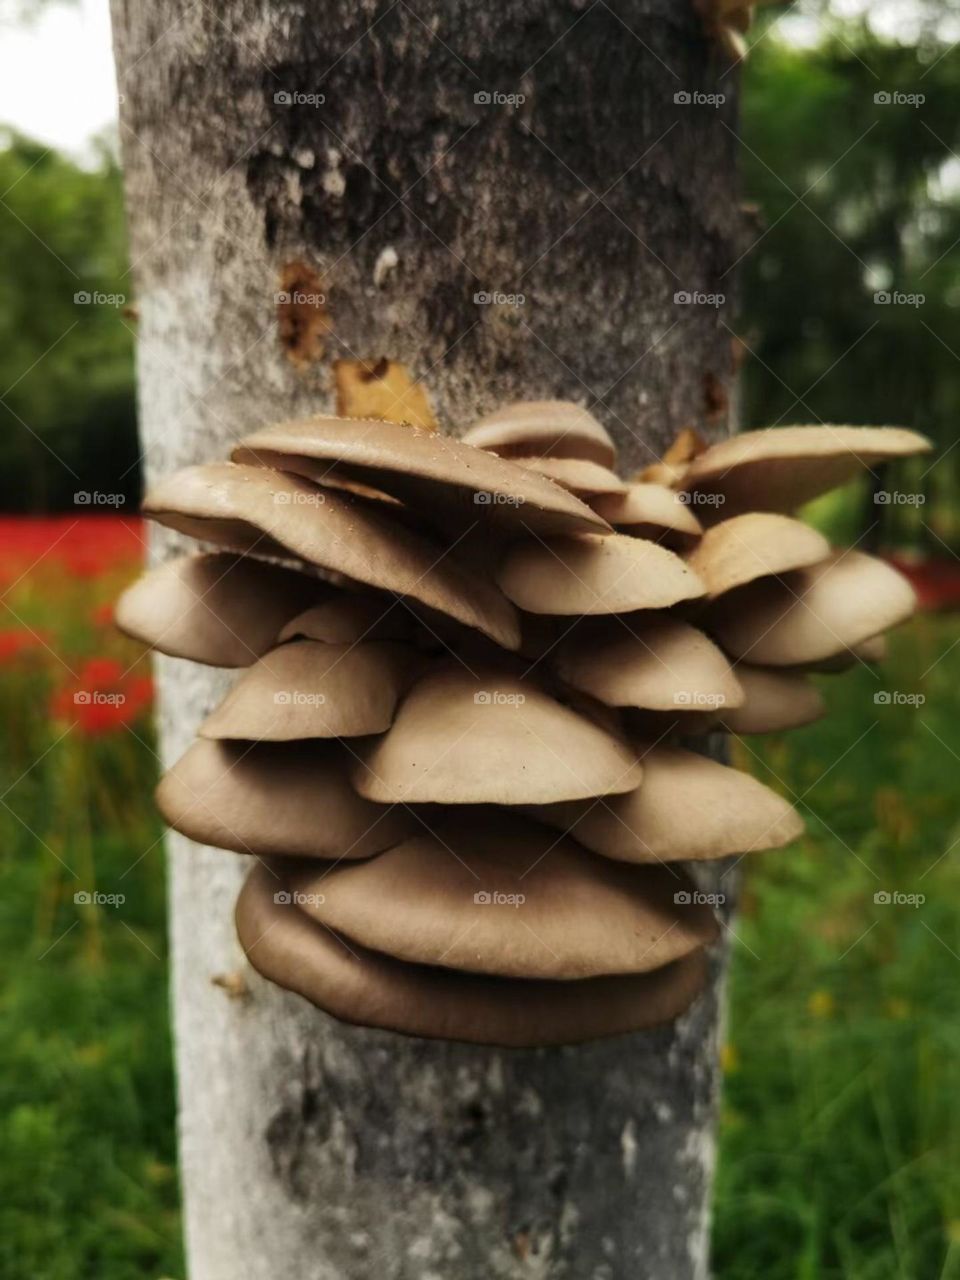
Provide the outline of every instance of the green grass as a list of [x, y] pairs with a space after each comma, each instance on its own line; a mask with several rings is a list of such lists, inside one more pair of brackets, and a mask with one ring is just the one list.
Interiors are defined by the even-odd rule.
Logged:
[[[799, 796], [810, 834], [800, 846], [749, 860], [733, 967], [714, 1232], [716, 1280], [949, 1280], [960, 1275], [960, 944], [957, 854], [941, 857], [960, 833], [955, 798], [960, 757], [960, 646], [942, 658], [955, 637], [954, 620], [925, 618], [898, 635], [881, 679], [864, 669], [824, 680], [832, 716], [786, 738], [751, 739], [740, 759], [776, 787]], [[0, 1272], [6, 1280], [149, 1280], [183, 1276], [175, 1163], [175, 1126], [166, 987], [163, 865], [150, 798], [156, 765], [144, 720], [93, 739], [69, 733], [47, 711], [51, 691], [68, 676], [41, 650], [0, 668], [1, 792], [18, 817], [0, 805], [0, 1145]], [[126, 662], [136, 652], [87, 620], [91, 607], [116, 592], [116, 579], [57, 584], [57, 609], [50, 608], [52, 583], [17, 587], [14, 606], [25, 621], [57, 630], [58, 649], [72, 656], [111, 654]], [[123, 906], [94, 908], [73, 901], [77, 888], [125, 895]], [[920, 708], [873, 703], [877, 688], [924, 693]], [[920, 907], [875, 904], [877, 890], [925, 894]]]
[[[801, 800], [809, 834], [799, 848], [757, 857], [748, 866], [733, 965], [714, 1235], [716, 1275], [723, 1280], [944, 1280], [960, 1276], [960, 924], [960, 878], [955, 851], [943, 856], [960, 834], [956, 796], [960, 751], [959, 647], [943, 657], [955, 638], [955, 622], [925, 618], [898, 635], [879, 678], [865, 668], [823, 680], [832, 714], [827, 720], [781, 739], [752, 739], [740, 755], [768, 782]], [[928, 701], [919, 707], [874, 704], [877, 689], [923, 694]], [[875, 903], [875, 892], [925, 895], [922, 906]]]

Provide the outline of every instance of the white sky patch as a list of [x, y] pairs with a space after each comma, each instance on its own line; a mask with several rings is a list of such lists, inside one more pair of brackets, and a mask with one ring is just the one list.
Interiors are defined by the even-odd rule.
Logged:
[[30, 137], [53, 146], [81, 160], [91, 155], [90, 140], [116, 121], [118, 101], [111, 42], [108, 0], [82, 0], [70, 5], [53, 3], [30, 21], [6, 23], [0, 31], [0, 125], [11, 126]]

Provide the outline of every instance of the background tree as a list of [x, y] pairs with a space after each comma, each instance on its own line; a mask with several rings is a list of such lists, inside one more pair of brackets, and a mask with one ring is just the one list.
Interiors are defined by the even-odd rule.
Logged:
[[[706, 42], [691, 7], [668, 0], [622, 0], [562, 8], [547, 0], [301, 5], [237, 0], [216, 12], [203, 5], [116, 0], [112, 13], [123, 93], [121, 125], [140, 318], [140, 406], [147, 475], [223, 452], [245, 429], [333, 404], [334, 383], [360, 360], [371, 377], [388, 359], [428, 386], [441, 424], [455, 432], [479, 412], [510, 398], [563, 395], [585, 401], [614, 432], [629, 468], [645, 464], [688, 422], [714, 435], [725, 428], [732, 350], [716, 307], [675, 303], [676, 292], [715, 293], [737, 250], [735, 102], [725, 60]], [[577, 1049], [516, 1054], [412, 1040], [341, 1026], [243, 970], [231, 920], [240, 860], [171, 841], [173, 976], [188, 1260], [193, 1278], [505, 1276], [693, 1278], [704, 1275], [716, 1081], [717, 986], [675, 1027]], [[161, 661], [163, 754], [172, 763], [223, 686], [217, 673], [175, 670]], [[684, 101], [695, 90], [727, 95], [718, 108]], [[324, 295], [304, 306], [284, 300], [294, 293]]]

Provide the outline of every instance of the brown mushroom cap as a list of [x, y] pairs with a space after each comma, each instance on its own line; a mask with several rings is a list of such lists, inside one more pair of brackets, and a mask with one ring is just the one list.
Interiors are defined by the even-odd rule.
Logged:
[[506, 456], [545, 456], [587, 459], [610, 469], [615, 465], [616, 449], [613, 441], [605, 429], [591, 413], [575, 403], [556, 400], [514, 402], [482, 417], [465, 432], [462, 438], [465, 443]]
[[330, 589], [321, 582], [295, 571], [251, 558], [222, 553], [188, 555], [167, 562], [139, 577], [121, 596], [116, 605], [116, 624], [123, 632], [161, 652], [174, 656], [221, 667], [246, 667], [275, 643], [277, 631], [295, 612]]
[[415, 633], [415, 623], [407, 610], [393, 597], [385, 594], [365, 593], [352, 594], [338, 593], [335, 597], [304, 610], [288, 621], [273, 641], [285, 642], [292, 639], [303, 638], [330, 644], [346, 644], [366, 639], [409, 640]]
[[199, 738], [162, 778], [156, 792], [157, 807], [169, 825], [198, 843], [257, 855], [295, 855], [330, 859], [370, 857], [422, 829], [407, 809], [375, 805], [357, 795], [346, 778], [348, 754], [339, 743], [324, 741], [246, 743], [211, 741]]
[[687, 623], [671, 618], [654, 617], [624, 625], [580, 629], [558, 647], [553, 666], [567, 683], [590, 694], [611, 706], [629, 706], [661, 711], [696, 712], [725, 706], [736, 707], [742, 703], [743, 695], [733, 669], [723, 652], [702, 632]]
[[516, 1048], [571, 1044], [633, 1031], [668, 1021], [686, 1009], [706, 982], [707, 966], [702, 950], [650, 973], [609, 976], [572, 982], [506, 979], [406, 963], [340, 940], [289, 902], [289, 894], [265, 866], [255, 865], [242, 890], [236, 908], [237, 934], [250, 962], [265, 978], [298, 994], [342, 1021], [423, 1037]]
[[281, 873], [302, 910], [328, 927], [369, 948], [407, 961], [509, 977], [572, 980], [612, 973], [645, 972], [676, 960], [716, 938], [718, 927], [710, 907], [692, 900], [692, 882], [681, 872], [658, 866], [638, 869], [593, 856], [572, 841], [526, 819], [493, 811], [471, 816], [468, 822], [437, 821], [434, 827], [365, 862], [343, 862], [334, 868], [310, 862], [298, 864]]
[[513, 609], [487, 579], [468, 570], [451, 554], [388, 517], [388, 507], [328, 489], [321, 489], [299, 478], [263, 468], [224, 463], [190, 467], [165, 478], [149, 492], [142, 507], [148, 516], [191, 536], [246, 550], [282, 546], [305, 560], [367, 584], [410, 597], [489, 636], [504, 647], [512, 649], [519, 645], [519, 624]]
[[[599, 495], [618, 495], [624, 493], [628, 486], [614, 471], [597, 463], [582, 458], [518, 457], [510, 458], [514, 464], [545, 476], [561, 487], [580, 497]], [[595, 501], [591, 506], [596, 513], [598, 507]]]
[[436, 666], [412, 687], [387, 734], [359, 750], [363, 761], [353, 771], [354, 786], [367, 798], [383, 802], [517, 805], [614, 793], [635, 787], [641, 775], [633, 752], [623, 741], [551, 698], [533, 683], [503, 672], [490, 670], [475, 674], [459, 666]]
[[269, 651], [238, 679], [222, 702], [203, 722], [198, 733], [205, 738], [280, 741], [299, 739], [362, 736], [384, 732], [392, 722], [397, 703], [415, 675], [421, 660], [414, 649], [382, 640], [336, 646], [305, 640], [291, 642]]
[[797, 426], [746, 432], [711, 446], [690, 463], [682, 483], [685, 491], [722, 494], [724, 499], [719, 514], [724, 518], [748, 510], [791, 512], [813, 498], [848, 481], [859, 472], [889, 459], [930, 451], [932, 442], [914, 432], [898, 428], [838, 426]]
[[714, 597], [759, 578], [810, 566], [822, 561], [830, 555], [830, 544], [819, 532], [801, 521], [770, 512], [750, 512], [721, 521], [708, 530], [686, 558], [688, 564], [706, 584], [710, 596]]
[[349, 476], [404, 501], [415, 510], [428, 510], [436, 503], [453, 504], [472, 519], [481, 518], [546, 534], [605, 529], [605, 522], [579, 500], [549, 480], [476, 447], [425, 430], [393, 422], [316, 416], [306, 420], [283, 423], [263, 429], [243, 439], [232, 455], [236, 462], [270, 467], [293, 472], [321, 485], [333, 466], [339, 475]]
[[630, 484], [625, 493], [599, 496], [592, 501], [593, 509], [615, 528], [625, 528], [636, 536], [638, 530], [643, 530], [643, 536], [656, 536], [663, 533], [681, 535], [686, 539], [698, 536], [702, 531], [702, 526], [688, 503], [684, 502], [676, 491], [662, 484], [639, 482]]
[[703, 584], [676, 554], [654, 543], [620, 534], [588, 535], [518, 542], [507, 552], [496, 577], [506, 596], [523, 609], [536, 614], [573, 615], [611, 614], [668, 607], [682, 600], [697, 598], [704, 594]]
[[635, 862], [714, 859], [731, 854], [778, 848], [798, 838], [804, 827], [792, 805], [748, 774], [675, 746], [655, 746], [642, 755], [644, 774], [640, 787], [626, 794], [597, 801], [535, 807], [533, 815], [567, 832], [586, 847], [609, 858]]
[[779, 666], [815, 663], [854, 647], [909, 617], [915, 606], [915, 596], [907, 580], [887, 563], [856, 551], [837, 552], [821, 563], [780, 578], [763, 578], [719, 599], [711, 611], [706, 624], [728, 653], [753, 664]]
[[736, 734], [753, 734], [777, 732], [795, 728], [814, 722], [825, 714], [826, 707], [819, 689], [802, 673], [753, 666], [743, 663], [736, 665], [735, 672], [744, 694], [743, 704], [738, 707], [723, 707], [720, 718], [725, 728]]

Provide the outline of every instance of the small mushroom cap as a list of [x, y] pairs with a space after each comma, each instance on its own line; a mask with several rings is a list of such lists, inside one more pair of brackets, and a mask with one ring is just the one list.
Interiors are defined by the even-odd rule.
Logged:
[[887, 460], [930, 451], [932, 443], [913, 431], [898, 428], [838, 426], [798, 426], [766, 429], [744, 433], [711, 446], [690, 463], [683, 481], [684, 490], [724, 495], [719, 513], [723, 518], [748, 510], [791, 512], [813, 498], [848, 481], [859, 472]]
[[686, 558], [688, 564], [706, 584], [710, 596], [714, 597], [759, 578], [810, 566], [822, 561], [830, 555], [830, 544], [819, 532], [803, 522], [783, 515], [766, 512], [750, 512], [721, 521], [708, 530]]
[[825, 714], [826, 707], [819, 689], [802, 673], [754, 666], [743, 663], [736, 666], [735, 672], [744, 694], [743, 703], [738, 707], [722, 707], [720, 718], [725, 728], [736, 734], [754, 734], [778, 732], [803, 726], [819, 719]]
[[392, 722], [397, 703], [413, 678], [421, 660], [415, 650], [403, 645], [376, 641], [336, 646], [305, 640], [291, 642], [271, 650], [240, 676], [223, 701], [202, 724], [198, 733], [205, 738], [280, 741], [300, 739], [362, 736], [384, 732]]
[[328, 589], [319, 581], [292, 570], [250, 558], [223, 553], [188, 555], [165, 563], [141, 576], [121, 596], [116, 607], [116, 623], [123, 632], [165, 654], [230, 669], [249, 665], [274, 644], [278, 630], [289, 617]]
[[356, 795], [347, 778], [348, 752], [336, 742], [257, 743], [209, 741], [200, 737], [162, 778], [156, 792], [157, 805], [167, 824], [200, 844], [260, 855], [291, 855], [332, 859], [370, 857], [422, 829], [407, 809], [375, 805]]
[[353, 771], [354, 786], [367, 798], [383, 802], [517, 805], [629, 791], [641, 778], [635, 754], [625, 742], [550, 697], [536, 685], [495, 669], [475, 674], [459, 666], [436, 667], [416, 683], [402, 703], [393, 726], [383, 737], [361, 748], [362, 761]]
[[780, 578], [763, 578], [721, 598], [710, 612], [706, 624], [728, 653], [753, 664], [780, 666], [816, 663], [843, 653], [909, 617], [915, 608], [915, 596], [908, 582], [886, 562], [856, 551], [837, 552], [819, 564]]
[[707, 964], [702, 950], [650, 973], [608, 976], [571, 982], [528, 979], [515, 980], [406, 963], [339, 939], [299, 910], [282, 884], [264, 865], [255, 865], [242, 890], [235, 910], [239, 939], [251, 964], [267, 979], [298, 994], [342, 1021], [400, 1032], [412, 1036], [514, 1048], [572, 1044], [633, 1031], [671, 1020], [690, 1005], [706, 982]]
[[586, 847], [609, 858], [635, 862], [714, 859], [728, 855], [777, 848], [797, 839], [804, 827], [792, 805], [750, 775], [679, 747], [655, 746], [643, 755], [644, 776], [640, 787], [626, 794], [594, 802], [537, 807], [533, 815], [567, 832]]
[[506, 554], [496, 578], [506, 596], [525, 611], [538, 614], [585, 615], [624, 613], [644, 609], [666, 608], [682, 600], [698, 598], [704, 594], [703, 584], [676, 554], [654, 543], [624, 535], [589, 535], [517, 542]]
[[193, 537], [247, 550], [281, 546], [305, 560], [372, 586], [405, 595], [484, 633], [507, 649], [519, 646], [519, 623], [512, 607], [486, 578], [465, 568], [454, 556], [391, 518], [387, 506], [310, 484], [297, 477], [261, 468], [220, 463], [189, 467], [165, 478], [149, 492], [142, 507], [148, 516]]
[[343, 862], [333, 869], [314, 863], [299, 863], [282, 874], [302, 910], [328, 927], [369, 948], [407, 961], [509, 977], [572, 980], [612, 973], [645, 972], [677, 959], [716, 939], [718, 927], [710, 907], [692, 900], [692, 882], [678, 870], [660, 866], [638, 869], [599, 858], [555, 832], [522, 818], [493, 811], [460, 823], [438, 821], [434, 828], [364, 862]]
[[465, 443], [505, 456], [582, 458], [611, 469], [615, 465], [616, 449], [613, 441], [605, 429], [591, 413], [575, 403], [556, 400], [514, 402], [482, 417], [465, 432], [462, 438]]
[[702, 526], [689, 505], [672, 489], [663, 484], [638, 482], [631, 484], [623, 494], [603, 495], [592, 501], [593, 509], [615, 528], [626, 528], [632, 532], [638, 528], [651, 532], [655, 537], [657, 533], [681, 534], [688, 538], [698, 536], [702, 531]]
[[235, 462], [266, 466], [297, 473], [321, 485], [332, 468], [408, 503], [414, 510], [428, 509], [437, 502], [456, 505], [464, 514], [542, 533], [565, 533], [606, 528], [604, 521], [582, 502], [549, 480], [476, 447], [411, 426], [385, 421], [318, 416], [265, 428], [245, 438], [233, 452]]
[[[618, 495], [624, 493], [628, 486], [613, 470], [586, 459], [578, 458], [534, 457], [515, 457], [510, 460], [516, 465], [542, 474], [563, 488], [580, 497], [596, 495]], [[598, 505], [594, 502], [592, 506], [595, 512]]]
[[661, 711], [694, 712], [721, 706], [739, 706], [744, 698], [734, 671], [725, 655], [704, 633], [684, 622], [671, 618], [655, 617], [626, 626], [615, 625], [602, 631], [594, 627], [580, 629], [559, 647], [553, 666], [568, 684], [587, 692], [610, 706], [629, 706]]
[[284, 642], [292, 639], [305, 638], [329, 644], [346, 644], [364, 640], [410, 640], [415, 633], [415, 624], [408, 611], [392, 596], [369, 593], [348, 594], [339, 592], [335, 597], [313, 606], [296, 615], [286, 623], [274, 641]]

